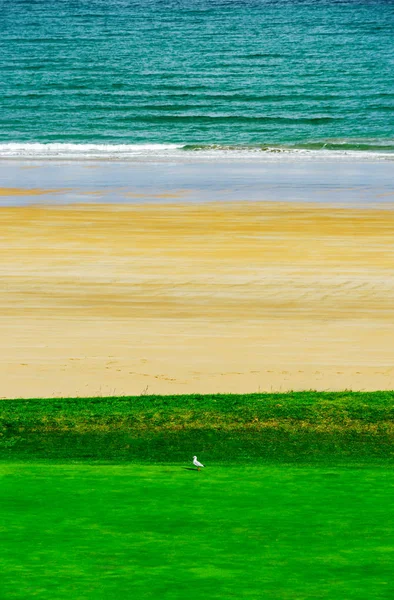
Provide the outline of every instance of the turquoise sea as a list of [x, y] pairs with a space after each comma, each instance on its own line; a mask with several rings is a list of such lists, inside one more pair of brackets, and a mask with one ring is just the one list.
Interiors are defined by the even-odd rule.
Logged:
[[0, 157], [123, 158], [198, 155], [202, 157], [280, 154], [345, 154], [391, 158], [394, 152], [394, 2], [387, 0], [14, 0], [0, 0]]

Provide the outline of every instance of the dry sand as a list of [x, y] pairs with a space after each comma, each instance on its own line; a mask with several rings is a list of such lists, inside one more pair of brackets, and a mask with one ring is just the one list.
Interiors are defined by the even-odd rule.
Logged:
[[160, 393], [250, 392], [297, 389], [394, 389], [394, 209], [341, 208], [314, 204], [223, 204], [51, 207], [23, 207], [1, 208], [0, 266], [0, 397], [38, 397]]

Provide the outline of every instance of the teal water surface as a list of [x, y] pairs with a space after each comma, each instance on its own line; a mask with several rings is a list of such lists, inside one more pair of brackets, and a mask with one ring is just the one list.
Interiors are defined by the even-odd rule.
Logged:
[[30, 143], [118, 145], [177, 144], [184, 150], [254, 148], [271, 150], [279, 147], [394, 152], [394, 2], [386, 0], [127, 0], [0, 0], [0, 41], [0, 155], [21, 155]]

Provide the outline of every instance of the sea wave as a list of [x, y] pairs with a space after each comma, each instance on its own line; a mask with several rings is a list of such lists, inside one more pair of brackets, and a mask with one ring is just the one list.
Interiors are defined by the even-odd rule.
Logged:
[[329, 140], [290, 145], [266, 145], [262, 144], [248, 145], [194, 144], [127, 144], [73, 143], [0, 143], [0, 159], [81, 160], [155, 161], [172, 161], [189, 162], [223, 160], [227, 161], [236, 160], [254, 161], [301, 160], [394, 160], [394, 140]]

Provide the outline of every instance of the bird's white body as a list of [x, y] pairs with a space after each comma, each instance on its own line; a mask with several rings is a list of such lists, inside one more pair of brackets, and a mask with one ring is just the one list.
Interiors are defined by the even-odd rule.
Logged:
[[193, 463], [198, 469], [200, 468], [204, 468], [204, 465], [198, 461], [196, 456], [194, 456], [193, 459]]

